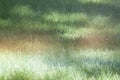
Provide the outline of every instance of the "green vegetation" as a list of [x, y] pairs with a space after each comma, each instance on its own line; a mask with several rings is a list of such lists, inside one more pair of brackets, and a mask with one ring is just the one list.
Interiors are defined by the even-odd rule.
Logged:
[[43, 34], [47, 34], [56, 36], [59, 38], [65, 40], [63, 39], [77, 40], [81, 38], [83, 38], [83, 39], [91, 35], [88, 34], [94, 34], [106, 35], [109, 40], [109, 35], [111, 38], [110, 43], [120, 46], [118, 44], [120, 41], [116, 40], [114, 40], [114, 36], [118, 36], [120, 33], [120, 23], [119, 25], [120, 18], [120, 14], [119, 16], [120, 11], [119, 0], [106, 0], [108, 1], [100, 0], [54, 0], [28, 0], [30, 1], [26, 0], [0, 0], [0, 30], [1, 36], [9, 35], [12, 37], [16, 36], [23, 33], [26, 34], [31, 34], [29, 35], [36, 34], [40, 35]]
[[120, 80], [120, 22], [120, 0], [0, 0], [0, 80]]
[[119, 51], [105, 50], [98, 50], [86, 49], [83, 49], [79, 50], [70, 54], [69, 57], [64, 55], [66, 53], [54, 55], [54, 53], [41, 55], [42, 54], [27, 54], [15, 53], [15, 54], [8, 52], [2, 52], [1, 56], [0, 57], [0, 65], [3, 65], [1, 66], [0, 67], [1, 68], [0, 73], [1, 75], [0, 80], [69, 80], [79, 80], [77, 79], [84, 80], [107, 80], [105, 79], [112, 80], [119, 80], [120, 78], [120, 56]]
[[[119, 16], [120, 11], [119, 9], [119, 5], [117, 5], [119, 1], [110, 0], [106, 1], [102, 0], [65, 0], [43, 0], [45, 1], [39, 0], [10, 0], [12, 1], [6, 0], [1, 0], [0, 3], [0, 25], [1, 31], [2, 29], [9, 30], [15, 29], [25, 30], [29, 31], [30, 30], [41, 32], [42, 31], [46, 33], [48, 32], [53, 33], [63, 34], [68, 32], [67, 29], [73, 29], [73, 31], [76, 31], [76, 29], [80, 29], [82, 26], [82, 28], [87, 27], [101, 28], [103, 27], [106, 28], [110, 28], [114, 26], [115, 27], [119, 27], [119, 20], [120, 14]], [[103, 29], [101, 30], [100, 28], [100, 31], [103, 31]]]

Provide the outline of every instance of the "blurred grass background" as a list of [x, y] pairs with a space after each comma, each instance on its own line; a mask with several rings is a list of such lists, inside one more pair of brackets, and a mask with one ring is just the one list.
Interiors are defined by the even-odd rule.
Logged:
[[[120, 57], [119, 53], [120, 45], [120, 2], [119, 0], [0, 0], [0, 58], [0, 68], [1, 66], [0, 73], [0, 80], [107, 80], [105, 79], [112, 80], [120, 80]], [[40, 69], [44, 67], [49, 71], [44, 71], [44, 76]], [[21, 71], [19, 71], [18, 67], [24, 69]], [[17, 67], [17, 71], [12, 69]], [[38, 65], [38, 68], [34, 67]], [[37, 75], [36, 72], [40, 72]], [[8, 74], [12, 72], [14, 74]], [[39, 62], [44, 61], [41, 63]], [[39, 75], [39, 77], [36, 76]]]
[[[88, 37], [91, 36], [95, 37], [96, 40], [98, 36], [100, 38], [104, 41], [97, 42], [100, 43], [98, 45], [102, 44], [102, 43], [108, 45], [108, 44], [113, 45], [111, 46], [106, 46], [112, 48], [114, 44], [117, 45], [113, 47], [119, 47], [120, 37], [119, 38], [120, 30], [120, 23], [119, 25], [120, 17], [120, 11], [119, 0], [110, 0], [106, 1], [102, 0], [64, 0], [66, 1], [60, 0], [28, 0], [10, 0], [12, 1], [6, 0], [1, 0], [0, 3], [0, 30], [1, 36], [9, 36], [13, 37], [19, 35], [25, 35], [26, 33], [26, 37], [33, 34], [38, 34], [36, 35], [44, 34], [52, 36], [55, 36], [60, 39], [63, 43], [63, 44], [70, 41], [71, 43], [74, 39], [74, 42], [81, 41], [82, 38], [84, 42], [86, 40], [89, 42], [87, 43], [93, 44], [95, 44], [91, 42], [95, 39], [92, 38], [90, 42], [88, 41]], [[106, 40], [103, 38], [104, 39], [102, 39], [101, 35], [104, 37], [105, 35]], [[113, 38], [116, 37], [117, 39]]]

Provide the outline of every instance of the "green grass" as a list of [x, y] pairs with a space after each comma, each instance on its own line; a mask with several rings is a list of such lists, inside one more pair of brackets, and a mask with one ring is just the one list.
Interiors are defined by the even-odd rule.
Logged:
[[54, 36], [54, 35], [60, 39], [65, 40], [72, 40], [85, 39], [91, 35], [89, 34], [99, 34], [105, 36], [107, 36], [109, 40], [108, 43], [109, 44], [114, 46], [114, 44], [119, 46], [120, 39], [118, 38], [116, 41], [114, 37], [119, 36], [120, 32], [120, 23], [119, 25], [120, 18], [120, 14], [119, 16], [120, 11], [120, 7], [118, 4], [120, 1], [118, 0], [110, 0], [106, 1], [102, 0], [58, 0], [28, 0], [2, 0], [0, 2], [0, 35], [6, 37], [6, 35], [13, 37], [18, 36], [20, 35], [18, 34], [28, 34], [30, 35], [35, 34], [39, 35], [44, 34], [48, 35], [49, 34]]
[[[0, 51], [1, 49], [0, 56], [0, 80], [120, 80], [120, 52], [119, 54], [120, 40], [120, 1], [118, 0], [0, 0]], [[39, 54], [40, 48], [44, 49], [51, 48], [45, 51], [48, 53]], [[7, 51], [7, 48], [14, 49], [18, 50], [18, 52], [11, 52]], [[25, 49], [30, 51], [21, 53], [22, 48], [24, 52]]]
[[105, 50], [98, 50], [86, 49], [82, 49], [78, 51], [73, 53], [72, 52], [68, 55], [70, 56], [65, 56], [65, 53], [56, 55], [53, 53], [43, 54], [30, 54], [30, 53], [25, 55], [25, 54], [5, 52], [1, 52], [5, 54], [1, 54], [0, 59], [0, 80], [80, 80], [107, 80], [105, 79], [112, 80], [119, 80], [120, 78], [120, 59], [119, 61], [120, 56], [119, 51]]
[[[25, 31], [33, 31], [41, 33], [52, 33], [63, 34], [68, 34], [72, 35], [66, 30], [71, 29], [73, 30], [73, 32], [77, 30], [73, 28], [75, 28], [80, 29], [85, 27], [90, 28], [88, 27], [99, 28], [103, 28], [99, 30], [102, 31], [104, 31], [103, 27], [106, 28], [116, 26], [118, 29], [119, 27], [119, 23], [120, 17], [119, 13], [120, 13], [119, 7], [120, 9], [119, 5], [116, 4], [120, 2], [118, 0], [116, 1], [110, 0], [106, 1], [102, 0], [64, 0], [43, 0], [45, 1], [39, 0], [16, 0], [10, 0], [12, 1], [6, 0], [1, 0], [0, 3], [1, 4], [0, 7], [0, 29], [3, 30], [10, 31], [10, 30], [14, 31], [15, 30], [16, 32], [20, 30]], [[120, 30], [116, 29], [117, 33], [118, 31]], [[89, 32], [89, 28], [87, 31]], [[81, 37], [80, 35], [79, 37]]]

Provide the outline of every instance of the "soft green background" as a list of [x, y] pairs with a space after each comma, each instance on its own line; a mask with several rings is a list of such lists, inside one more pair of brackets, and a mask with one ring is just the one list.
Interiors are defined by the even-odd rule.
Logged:
[[[25, 53], [19, 52], [13, 52], [2, 50], [4, 51], [0, 51], [0, 80], [120, 80], [120, 23], [120, 0], [0, 0], [0, 40], [4, 38], [6, 39], [6, 42], [13, 39], [13, 43], [21, 40], [21, 35], [25, 35], [27, 37], [34, 34], [39, 36], [44, 35], [48, 35], [53, 36], [53, 41], [52, 45], [57, 44], [53, 42], [56, 40], [62, 44], [63, 44], [63, 48], [57, 51], [52, 51], [52, 49], [46, 53], [41, 54], [40, 55], [38, 51], [32, 52]], [[82, 49], [80, 46], [84, 45], [84, 44], [78, 45], [74, 51], [73, 47], [79, 44], [79, 40], [83, 39], [83, 42], [91, 37], [89, 34], [96, 35], [93, 40], [90, 40], [91, 44], [95, 45], [95, 42], [102, 38], [102, 46], [96, 49], [91, 47]], [[47, 42], [48, 38], [42, 40]], [[32, 46], [31, 44], [26, 47]], [[32, 40], [30, 38], [31, 42], [32, 44]], [[8, 44], [9, 47], [12, 46]], [[55, 45], [55, 50], [57, 49]], [[31, 38], [34, 40], [36, 39]]]

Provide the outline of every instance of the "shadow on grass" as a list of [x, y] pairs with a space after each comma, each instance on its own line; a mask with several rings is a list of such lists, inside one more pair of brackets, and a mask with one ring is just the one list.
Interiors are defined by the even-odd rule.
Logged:
[[86, 74], [87, 77], [92, 77], [92, 76], [96, 77], [103, 74], [103, 73], [108, 74], [106, 73], [116, 74], [120, 75], [120, 60], [107, 60], [100, 58], [93, 58], [87, 57], [89, 58], [85, 57], [81, 57], [75, 58], [77, 57], [72, 57], [71, 54], [67, 55], [63, 54], [62, 57], [60, 53], [59, 57], [57, 54], [57, 57], [53, 58], [49, 58], [47, 63], [51, 66], [53, 66], [57, 68], [58, 67], [63, 67], [67, 66], [65, 67], [70, 67], [74, 68], [77, 72], [84, 72], [82, 73]]

